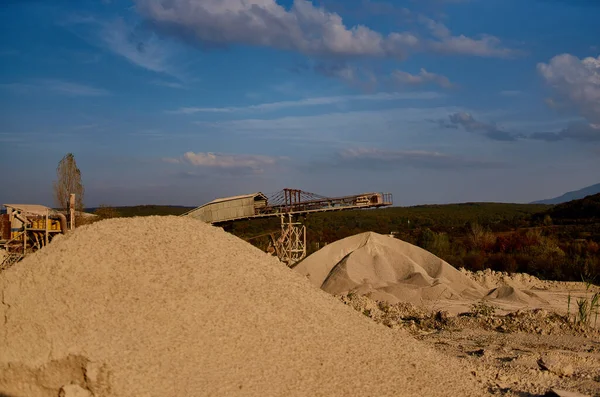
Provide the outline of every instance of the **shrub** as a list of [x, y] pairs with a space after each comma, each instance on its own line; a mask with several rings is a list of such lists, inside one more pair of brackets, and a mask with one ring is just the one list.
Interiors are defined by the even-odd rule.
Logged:
[[471, 247], [476, 250], [487, 251], [491, 250], [494, 245], [496, 241], [496, 236], [488, 229], [490, 228], [485, 228], [478, 224], [476, 223], [471, 225], [470, 235], [469, 233]]
[[418, 240], [418, 245], [423, 248], [437, 256], [444, 257], [448, 255], [451, 251], [450, 246], [450, 242], [447, 234], [443, 233], [438, 233], [434, 232], [427, 228], [423, 230]]
[[475, 252], [471, 252], [464, 257], [463, 263], [464, 267], [469, 270], [473, 271], [477, 271], [485, 269], [484, 265], [486, 260], [485, 256], [481, 253]]
[[119, 212], [114, 208], [110, 206], [104, 205], [100, 205], [100, 207], [95, 210], [94, 214], [103, 219], [115, 218], [120, 216]]
[[489, 257], [487, 262], [489, 267], [494, 270], [504, 272], [513, 273], [517, 272], [518, 266], [516, 261], [513, 255], [499, 253], [495, 253]]

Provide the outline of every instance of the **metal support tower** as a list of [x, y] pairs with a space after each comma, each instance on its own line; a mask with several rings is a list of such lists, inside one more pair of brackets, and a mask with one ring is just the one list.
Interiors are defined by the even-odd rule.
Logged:
[[285, 263], [289, 268], [301, 260], [305, 258], [307, 253], [306, 248], [306, 226], [299, 222], [298, 219], [291, 214], [282, 215], [280, 216], [281, 222], [281, 235], [276, 240], [272, 234], [271, 237], [273, 246], [276, 254], [281, 262]]

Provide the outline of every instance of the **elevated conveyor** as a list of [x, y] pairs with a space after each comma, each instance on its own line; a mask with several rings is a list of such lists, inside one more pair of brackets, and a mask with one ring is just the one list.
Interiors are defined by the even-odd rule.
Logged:
[[194, 218], [215, 225], [224, 225], [236, 221], [275, 217], [281, 218], [281, 230], [278, 237], [271, 232], [271, 245], [268, 251], [276, 254], [281, 261], [291, 266], [303, 259], [306, 255], [306, 227], [298, 220], [302, 216], [306, 216], [313, 213], [360, 209], [377, 208], [393, 205], [392, 193], [367, 193], [338, 197], [328, 197], [295, 189], [286, 188], [268, 197], [260, 192], [240, 196], [221, 198], [212, 201], [181, 215]]

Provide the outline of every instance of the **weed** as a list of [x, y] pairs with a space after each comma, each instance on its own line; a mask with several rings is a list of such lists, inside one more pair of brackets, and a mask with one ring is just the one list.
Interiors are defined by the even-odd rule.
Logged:
[[577, 322], [581, 324], [586, 324], [586, 326], [589, 322], [589, 315], [588, 317], [589, 309], [589, 300], [586, 298], [579, 298], [581, 299], [577, 299], [578, 310], [577, 315], [578, 317]]
[[472, 305], [471, 306], [471, 313], [476, 317], [489, 317], [494, 315], [495, 313], [496, 308], [495, 307], [490, 305], [486, 302], [485, 301], [481, 301]]
[[596, 327], [598, 314], [600, 307], [600, 292], [595, 292], [591, 297], [587, 296], [593, 283], [593, 279], [582, 276], [582, 280], [586, 286], [586, 293], [585, 297], [577, 299], [577, 311], [575, 321], [576, 323], [581, 325], [590, 326], [592, 317], [594, 317], [594, 327]]

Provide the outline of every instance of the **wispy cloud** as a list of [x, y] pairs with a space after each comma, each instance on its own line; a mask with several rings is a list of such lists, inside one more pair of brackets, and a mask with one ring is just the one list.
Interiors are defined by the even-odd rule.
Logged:
[[392, 74], [392, 80], [397, 84], [403, 86], [418, 86], [432, 83], [443, 88], [452, 88], [454, 86], [447, 77], [439, 74], [429, 72], [425, 69], [421, 68], [419, 74], [411, 74], [405, 71], [395, 70]]
[[164, 162], [175, 164], [187, 164], [196, 167], [216, 169], [250, 171], [254, 173], [262, 173], [266, 168], [274, 166], [284, 158], [259, 155], [237, 154], [211, 153], [209, 152], [204, 153], [200, 152], [196, 153], [192, 152], [188, 152], [178, 158], [163, 158]]
[[209, 134], [215, 134], [243, 139], [250, 137], [253, 141], [270, 142], [285, 142], [286, 146], [322, 148], [326, 146], [339, 147], [343, 145], [365, 145], [376, 140], [381, 145], [394, 144], [422, 138], [423, 133], [435, 134], [436, 130], [431, 124], [423, 121], [429, 118], [441, 118], [463, 109], [454, 107], [394, 107], [382, 110], [336, 112], [315, 115], [297, 116], [290, 116], [274, 118], [249, 118], [211, 122], [206, 121], [196, 122], [202, 132]]
[[413, 100], [428, 100], [441, 98], [443, 95], [436, 92], [415, 92], [413, 93], [378, 93], [374, 94], [321, 97], [308, 98], [292, 101], [284, 101], [258, 104], [241, 107], [223, 107], [217, 108], [211, 107], [207, 108], [199, 107], [186, 107], [167, 112], [174, 114], [215, 113], [231, 112], [254, 111], [274, 111], [289, 108], [313, 106], [334, 105], [358, 101], [389, 101], [404, 100], [408, 99]]
[[95, 129], [100, 126], [98, 125], [100, 124], [83, 124], [79, 125], [76, 125], [71, 127], [72, 130], [79, 131], [86, 130]]
[[515, 141], [523, 136], [519, 134], [515, 134], [501, 129], [495, 125], [478, 121], [469, 113], [463, 112], [460, 112], [449, 115], [448, 120], [439, 120], [440, 125], [446, 128], [457, 128], [460, 126], [466, 130], [466, 131], [480, 134], [490, 139], [498, 141]]
[[110, 92], [104, 89], [82, 84], [76, 83], [60, 80], [42, 80], [41, 83], [43, 87], [49, 90], [60, 93], [65, 95], [74, 96], [101, 96], [108, 95]]
[[523, 94], [523, 92], [519, 90], [504, 90], [499, 92], [501, 96], [512, 97], [519, 96]]
[[504, 166], [504, 163], [485, 160], [471, 159], [460, 156], [446, 154], [435, 151], [411, 150], [390, 150], [366, 147], [343, 149], [335, 156], [329, 166], [349, 168], [358, 168], [362, 170], [375, 170], [384, 169], [388, 170], [395, 167], [406, 167], [436, 169], [440, 170], [478, 168], [498, 168]]
[[152, 32], [136, 26], [131, 27], [120, 18], [115, 21], [103, 24], [101, 29], [100, 38], [107, 49], [116, 54], [122, 57], [133, 64], [148, 70], [155, 72], [168, 74], [180, 78], [182, 73], [178, 69], [176, 59], [178, 55], [174, 49], [173, 43], [169, 43], [162, 39]]
[[343, 62], [328, 61], [326, 62], [322, 61], [317, 63], [313, 68], [314, 71], [324, 76], [336, 78], [342, 81], [352, 87], [358, 88], [366, 92], [373, 91], [377, 88], [378, 82], [377, 76], [370, 70], [366, 68], [360, 67]]
[[113, 20], [100, 19], [94, 16], [86, 15], [72, 14], [65, 17], [60, 23], [64, 27], [91, 44], [104, 50], [123, 58], [131, 64], [156, 73], [166, 74], [181, 80], [185, 80], [187, 76], [183, 69], [183, 64], [181, 46], [177, 43], [166, 39], [144, 25], [118, 18]]
[[418, 19], [430, 32], [434, 39], [428, 41], [427, 47], [436, 52], [452, 55], [465, 55], [494, 58], [510, 58], [518, 55], [522, 52], [503, 46], [501, 40], [495, 36], [484, 34], [479, 35], [479, 38], [473, 38], [462, 35], [455, 36], [443, 23], [437, 22], [430, 18], [421, 15]]
[[153, 86], [154, 85], [170, 88], [177, 89], [185, 89], [187, 88], [184, 84], [176, 82], [173, 82], [161, 80], [156, 80], [152, 81]]
[[566, 140], [581, 142], [600, 142], [600, 125], [582, 122], [570, 122], [567, 127], [562, 129], [557, 132], [544, 132], [522, 133], [512, 132], [502, 129], [495, 125], [477, 121], [470, 113], [462, 112], [458, 112], [450, 115], [447, 120], [436, 120], [443, 128], [454, 128], [463, 127], [466, 131], [480, 134], [490, 139], [498, 141], [537, 140], [537, 141], [556, 142]]
[[42, 79], [40, 80], [36, 80], [26, 83], [14, 83], [0, 84], [0, 88], [8, 89], [17, 93], [25, 94], [34, 92], [47, 91], [67, 96], [80, 97], [93, 97], [110, 95], [109, 91], [102, 88], [98, 88], [93, 86], [61, 80], [51, 79]]
[[547, 142], [554, 142], [566, 140], [570, 140], [582, 142], [600, 142], [600, 125], [585, 123], [572, 123], [558, 132], [537, 132], [530, 135], [530, 139], [546, 141]]

